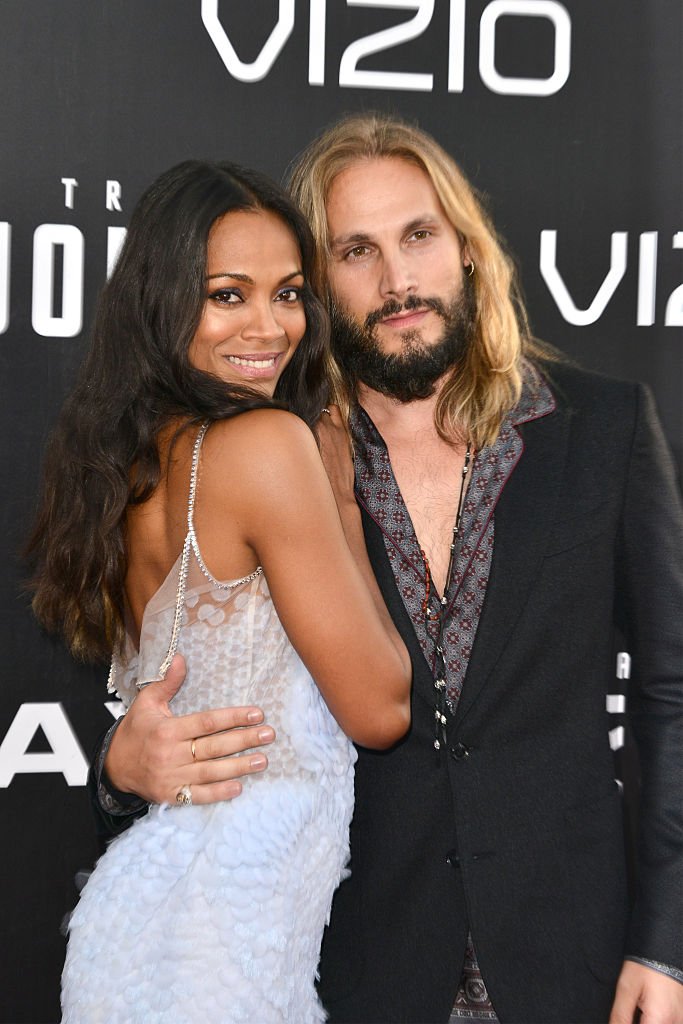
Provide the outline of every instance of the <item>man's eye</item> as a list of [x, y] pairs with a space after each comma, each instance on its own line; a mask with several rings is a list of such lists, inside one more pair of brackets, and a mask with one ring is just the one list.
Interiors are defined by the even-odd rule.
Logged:
[[296, 304], [301, 298], [301, 289], [291, 287], [280, 291], [277, 296], [278, 301], [281, 301], [287, 304]]
[[345, 258], [348, 260], [362, 259], [369, 251], [368, 246], [362, 245], [358, 245], [347, 251]]

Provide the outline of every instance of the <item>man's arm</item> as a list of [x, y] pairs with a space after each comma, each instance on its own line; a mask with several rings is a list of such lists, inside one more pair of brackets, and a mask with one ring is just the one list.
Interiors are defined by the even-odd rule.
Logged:
[[133, 821], [147, 812], [149, 804], [133, 794], [126, 794], [115, 789], [108, 779], [104, 770], [104, 763], [114, 734], [123, 719], [118, 719], [99, 740], [94, 750], [88, 777], [88, 787], [96, 822], [97, 834], [106, 840], [128, 828]]
[[622, 536], [617, 550], [618, 612], [633, 657], [634, 687], [628, 698], [628, 707], [638, 747], [642, 779], [637, 895], [626, 948], [627, 957], [619, 982], [610, 1024], [631, 1023], [636, 1008], [641, 1008], [643, 1024], [683, 1024], [683, 772], [680, 765], [683, 746], [683, 636], [681, 630], [681, 612], [683, 608], [683, 512], [671, 460], [648, 390], [640, 387], [632, 447], [629, 479], [625, 492]]
[[[127, 713], [107, 736], [95, 760], [93, 781], [98, 787], [96, 799], [109, 824], [112, 814], [118, 819], [138, 817], [147, 802], [174, 803], [180, 787], [191, 786], [193, 804], [201, 804], [232, 799], [242, 791], [241, 777], [266, 769], [267, 757], [259, 748], [274, 741], [274, 730], [263, 722], [263, 712], [257, 707], [224, 708], [175, 717], [169, 703], [185, 679], [185, 664], [182, 656], [176, 655], [164, 680], [147, 685], [138, 695]], [[142, 800], [122, 803], [120, 794], [134, 794]]]

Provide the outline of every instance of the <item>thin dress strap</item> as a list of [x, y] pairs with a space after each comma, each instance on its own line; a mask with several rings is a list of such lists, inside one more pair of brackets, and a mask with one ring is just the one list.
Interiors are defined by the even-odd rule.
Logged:
[[[159, 668], [156, 679], [143, 679], [136, 682], [138, 691], [153, 681], [158, 681], [164, 677], [177, 650], [183, 614], [190, 556], [190, 551], [194, 552], [199, 567], [204, 575], [219, 589], [228, 591], [256, 579], [263, 571], [261, 566], [246, 576], [230, 582], [221, 582], [214, 577], [205, 564], [200, 551], [194, 528], [194, 511], [198, 473], [199, 458], [202, 442], [211, 423], [207, 420], [202, 425], [195, 441], [193, 449], [190, 485], [187, 512], [187, 525], [188, 529], [183, 546], [178, 577], [174, 615], [169, 645], [165, 656]], [[110, 693], [116, 690], [117, 656], [114, 652], [110, 669], [107, 688]]]
[[[159, 669], [159, 679], [164, 677], [177, 650], [183, 612], [189, 564], [190, 550], [194, 553], [202, 573], [219, 589], [228, 591], [256, 579], [263, 571], [261, 566], [245, 577], [225, 583], [217, 580], [210, 572], [203, 561], [194, 529], [194, 511], [198, 473], [199, 457], [202, 443], [211, 422], [207, 421], [202, 424], [196, 439], [193, 450], [189, 496], [188, 500], [187, 521], [188, 530], [183, 547], [177, 590], [174, 616], [171, 637], [167, 653]], [[138, 688], [146, 684], [138, 683]]]
[[263, 571], [261, 566], [246, 576], [230, 582], [221, 582], [215, 578], [205, 564], [200, 551], [194, 527], [194, 510], [199, 459], [199, 455], [203, 439], [210, 424], [205, 421], [199, 433], [194, 446], [187, 518], [188, 532], [188, 537], [199, 566], [203, 574], [219, 589], [229, 591], [238, 586], [256, 579]]

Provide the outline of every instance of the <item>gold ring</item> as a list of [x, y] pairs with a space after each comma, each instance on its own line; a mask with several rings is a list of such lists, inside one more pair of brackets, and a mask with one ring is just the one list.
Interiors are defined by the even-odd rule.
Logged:
[[196, 739], [192, 739], [191, 744], [191, 753], [193, 761], [197, 761], [196, 750]]
[[176, 804], [188, 806], [193, 804], [190, 785], [183, 785], [176, 795]]

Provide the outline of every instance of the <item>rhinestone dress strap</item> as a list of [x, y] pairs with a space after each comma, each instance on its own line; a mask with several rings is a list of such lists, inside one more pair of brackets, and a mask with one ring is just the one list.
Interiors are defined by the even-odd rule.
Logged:
[[174, 617], [171, 638], [166, 656], [159, 669], [159, 676], [164, 677], [177, 650], [183, 612], [189, 564], [190, 552], [193, 551], [202, 572], [217, 588], [228, 591], [257, 578], [263, 571], [260, 566], [252, 573], [240, 579], [224, 583], [215, 579], [204, 563], [195, 534], [193, 517], [194, 511], [200, 450], [205, 435], [210, 425], [209, 420], [202, 425], [194, 444], [187, 515], [188, 532], [184, 543], [178, 581]]
[[[260, 566], [252, 573], [240, 579], [224, 583], [215, 579], [206, 566], [201, 555], [194, 529], [193, 515], [194, 511], [200, 448], [210, 423], [206, 421], [202, 426], [194, 443], [187, 515], [188, 531], [184, 542], [178, 578], [174, 615], [170, 640], [166, 655], [158, 670], [158, 680], [164, 677], [177, 650], [183, 615], [190, 556], [191, 551], [194, 553], [202, 573], [219, 589], [228, 591], [256, 579], [263, 571]], [[136, 685], [139, 690], [153, 680], [138, 680]], [[113, 681], [111, 672], [109, 681]]]
[[190, 543], [202, 573], [219, 589], [229, 591], [239, 586], [252, 581], [258, 577], [264, 570], [259, 565], [253, 572], [239, 579], [228, 582], [221, 582], [215, 578], [205, 564], [200, 551], [194, 528], [194, 510], [200, 450], [205, 435], [210, 424], [207, 420], [202, 426], [195, 442], [193, 453], [190, 489], [187, 517], [188, 532], [186, 543]]

